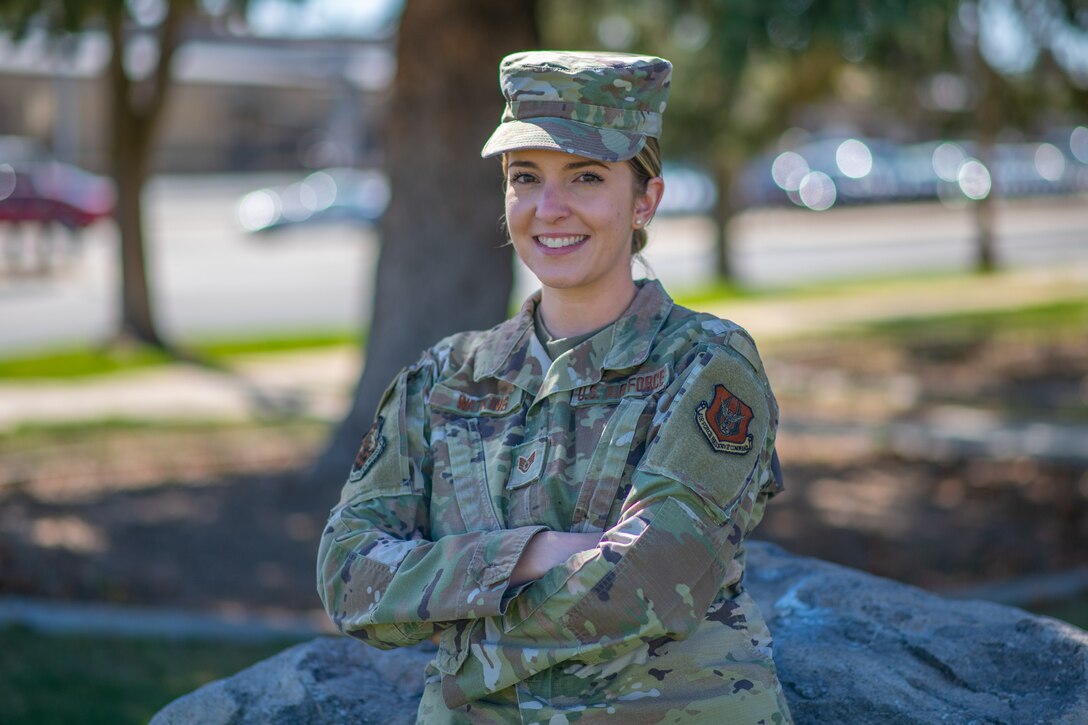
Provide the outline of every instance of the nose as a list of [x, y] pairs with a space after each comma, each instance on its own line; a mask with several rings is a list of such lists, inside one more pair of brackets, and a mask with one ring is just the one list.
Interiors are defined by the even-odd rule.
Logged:
[[565, 218], [569, 213], [569, 207], [564, 190], [558, 183], [544, 182], [541, 187], [537, 201], [535, 214], [538, 219], [550, 223]]

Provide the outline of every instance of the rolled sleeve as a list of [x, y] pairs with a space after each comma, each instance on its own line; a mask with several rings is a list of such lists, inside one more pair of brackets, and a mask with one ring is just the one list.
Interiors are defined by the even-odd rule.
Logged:
[[382, 639], [382, 645], [395, 646], [418, 642], [451, 621], [501, 615], [510, 575], [531, 537], [545, 528], [541, 526], [461, 534], [430, 541], [420, 538], [405, 540], [383, 527], [391, 509], [408, 509], [417, 503], [409, 497], [382, 497], [344, 508], [328, 531], [323, 543], [324, 581], [336, 583], [329, 588], [330, 600], [325, 603], [340, 630], [370, 640], [388, 638], [390, 633], [403, 633], [408, 641]]
[[424, 640], [453, 621], [499, 615], [506, 607], [510, 576], [531, 537], [546, 527], [534, 526], [504, 530], [471, 532], [429, 540], [429, 464], [424, 390], [429, 385], [425, 367], [419, 366], [401, 373], [383, 396], [374, 425], [364, 440], [337, 507], [333, 509], [319, 547], [317, 567], [318, 590], [328, 614], [340, 630], [381, 647], [405, 646]]

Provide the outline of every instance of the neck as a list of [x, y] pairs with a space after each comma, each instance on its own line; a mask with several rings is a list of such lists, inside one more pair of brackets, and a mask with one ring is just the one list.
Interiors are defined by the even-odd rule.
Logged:
[[605, 298], [585, 291], [559, 289], [544, 287], [541, 292], [540, 311], [545, 327], [555, 338], [565, 338], [578, 336], [601, 328], [615, 321], [627, 308], [638, 292], [633, 280], [628, 280], [629, 284]]

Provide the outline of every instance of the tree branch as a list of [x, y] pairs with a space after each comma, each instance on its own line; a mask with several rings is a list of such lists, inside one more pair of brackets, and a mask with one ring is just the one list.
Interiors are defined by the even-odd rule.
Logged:
[[172, 0], [168, 5], [167, 14], [159, 28], [159, 56], [152, 79], [152, 89], [150, 99], [141, 112], [148, 127], [154, 126], [161, 114], [170, 85], [173, 61], [181, 41], [181, 31], [192, 10], [192, 3], [186, 0]]

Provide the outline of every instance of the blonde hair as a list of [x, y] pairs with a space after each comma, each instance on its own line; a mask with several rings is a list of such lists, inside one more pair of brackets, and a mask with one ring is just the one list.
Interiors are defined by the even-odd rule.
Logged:
[[[628, 161], [635, 178], [635, 190], [636, 196], [645, 193], [649, 180], [662, 175], [662, 166], [660, 146], [657, 138], [648, 136], [641, 151], [634, 157]], [[644, 227], [634, 230], [632, 237], [632, 256], [638, 255], [646, 246], [648, 239], [647, 233]]]

